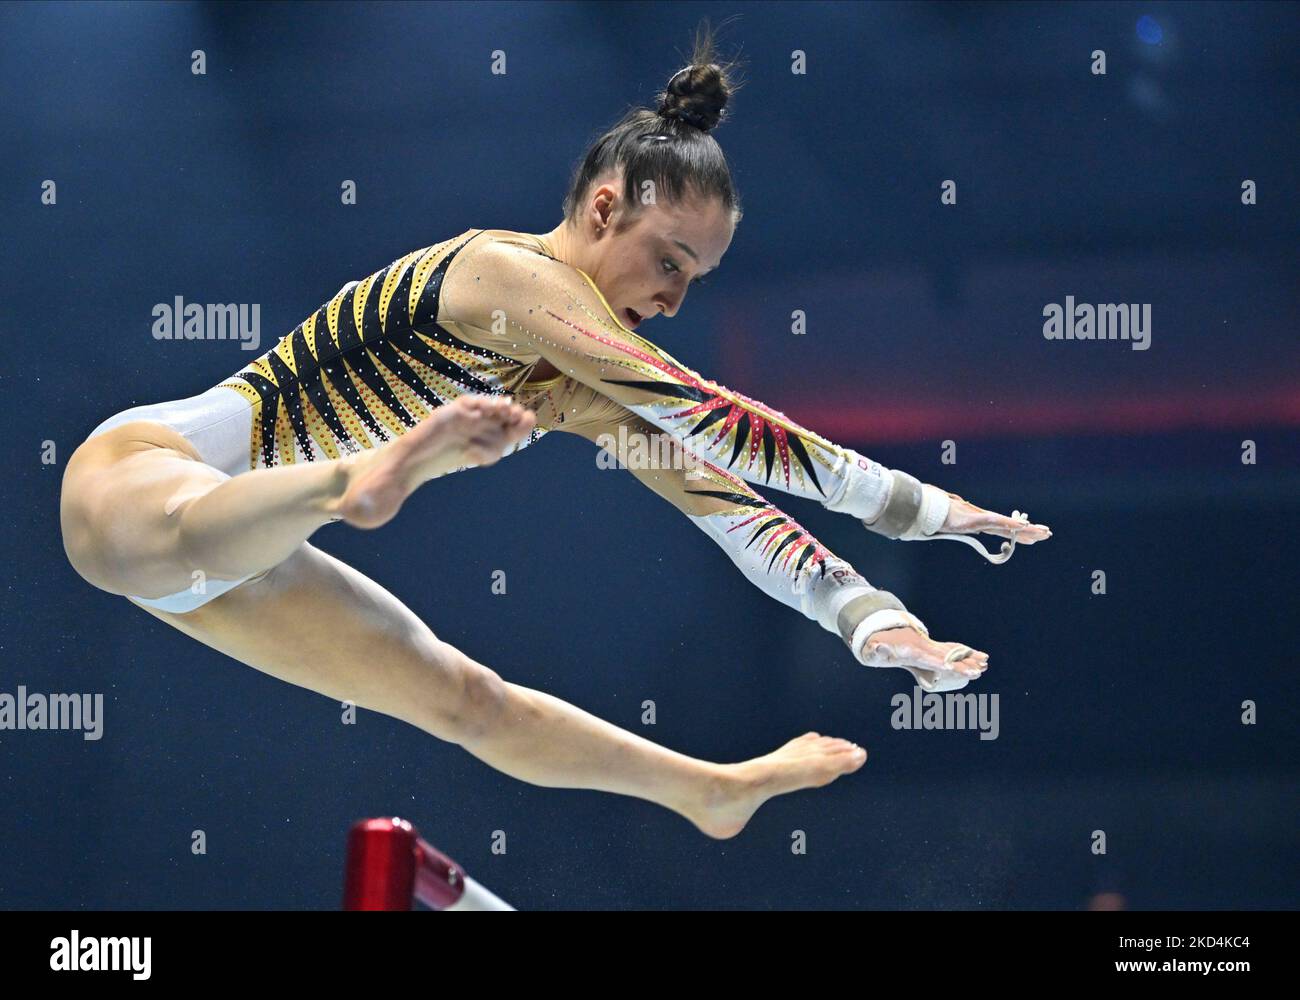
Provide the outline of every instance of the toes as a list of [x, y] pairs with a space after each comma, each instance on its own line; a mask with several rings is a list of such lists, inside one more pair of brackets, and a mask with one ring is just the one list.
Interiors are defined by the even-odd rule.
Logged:
[[835, 737], [824, 736], [815, 741], [820, 745], [820, 749], [829, 756], [840, 756], [847, 754], [854, 756], [860, 752], [865, 753], [858, 745], [849, 740]]
[[534, 412], [508, 398], [479, 395], [463, 395], [452, 402], [453, 415], [474, 425], [487, 424], [482, 430], [476, 428], [475, 444], [482, 445], [485, 434], [499, 435], [514, 434], [528, 428], [535, 417]]
[[844, 768], [844, 773], [848, 773], [860, 767], [866, 762], [868, 755], [866, 749], [850, 743], [844, 749], [835, 751], [831, 756], [838, 767]]

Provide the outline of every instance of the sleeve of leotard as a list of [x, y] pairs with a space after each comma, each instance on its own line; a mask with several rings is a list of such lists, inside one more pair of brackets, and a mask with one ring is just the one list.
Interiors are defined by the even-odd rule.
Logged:
[[703, 459], [696, 459], [680, 442], [631, 411], [568, 376], [551, 387], [540, 414], [558, 413], [555, 428], [585, 437], [602, 448], [597, 464], [602, 468], [624, 468], [683, 513], [722, 550], [748, 582], [770, 597], [815, 621], [850, 646], [858, 626], [871, 614], [890, 610], [907, 613], [903, 605], [893, 593], [876, 588], [786, 512], [766, 500], [739, 477]]
[[581, 270], [514, 244], [484, 240], [465, 245], [449, 266], [442, 285], [442, 315], [461, 324], [493, 333], [540, 355], [564, 373], [589, 386], [674, 436], [696, 455], [751, 482], [765, 484], [870, 522], [886, 508], [895, 479], [891, 471], [851, 449], [840, 447], [763, 404], [701, 376], [622, 324], [592, 279]]

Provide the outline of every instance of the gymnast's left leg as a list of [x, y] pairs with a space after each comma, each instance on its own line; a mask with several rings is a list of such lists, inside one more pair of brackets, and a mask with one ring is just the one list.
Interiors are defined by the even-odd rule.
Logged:
[[763, 802], [779, 794], [826, 784], [861, 767], [867, 754], [848, 741], [806, 733], [765, 756], [724, 766], [682, 755], [617, 727], [553, 696], [504, 681], [498, 674], [438, 638], [403, 602], [357, 570], [306, 543], [265, 575], [182, 615], [144, 608], [189, 636], [279, 679], [401, 719], [460, 746], [498, 770], [537, 785], [600, 790], [639, 797], [677, 811], [710, 837], [734, 837]]

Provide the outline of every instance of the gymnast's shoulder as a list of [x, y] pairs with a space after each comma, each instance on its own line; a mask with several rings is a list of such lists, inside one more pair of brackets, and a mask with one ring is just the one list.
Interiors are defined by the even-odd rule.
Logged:
[[439, 320], [484, 325], [496, 311], [510, 313], [528, 302], [534, 306], [551, 292], [564, 292], [555, 285], [579, 287], [583, 285], [581, 273], [558, 259], [544, 237], [510, 230], [471, 230], [435, 247], [430, 262], [444, 271], [441, 279]]

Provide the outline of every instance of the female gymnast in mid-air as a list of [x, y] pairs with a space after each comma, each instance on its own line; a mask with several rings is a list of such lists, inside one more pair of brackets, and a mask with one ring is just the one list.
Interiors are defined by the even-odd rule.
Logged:
[[678, 462], [639, 463], [619, 452], [635, 476], [700, 526], [754, 585], [842, 638], [863, 665], [903, 667], [928, 691], [957, 689], [987, 669], [986, 653], [930, 639], [924, 624], [747, 484], [760, 484], [822, 503], [894, 539], [956, 538], [984, 532], [1010, 539], [1001, 549], [1049, 538], [1048, 528], [990, 512], [824, 439], [777, 411], [705, 378], [633, 332], [652, 317], [677, 315], [689, 285], [719, 266], [741, 214], [724, 154], [710, 132], [722, 117], [732, 85], [730, 65], [718, 65], [707, 29], [698, 35], [691, 65], [672, 76], [655, 110], [635, 109], [594, 143], [572, 181], [562, 222], [545, 236], [478, 228], [402, 257], [369, 277], [348, 284], [268, 352], [222, 384], [192, 398], [130, 409], [101, 424], [70, 458], [63, 484], [60, 515], [66, 553], [80, 576], [212, 647], [273, 676], [411, 723], [519, 779], [543, 786], [595, 789], [640, 797], [675, 810], [713, 838], [734, 837], [764, 801], [782, 793], [824, 785], [863, 766], [865, 751], [849, 741], [806, 733], [764, 756], [736, 764], [715, 764], [670, 751], [542, 692], [515, 685], [445, 642], [388, 590], [306, 540], [332, 520], [373, 529], [391, 520], [414, 489], [441, 475], [494, 463], [554, 430], [624, 443], [667, 433]]

